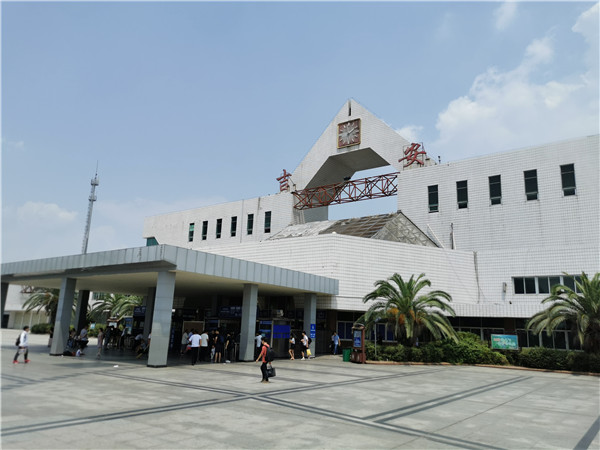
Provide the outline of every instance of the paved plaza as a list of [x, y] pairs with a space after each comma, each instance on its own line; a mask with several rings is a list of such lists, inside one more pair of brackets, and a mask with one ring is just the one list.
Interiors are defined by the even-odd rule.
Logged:
[[408, 365], [360, 365], [341, 361], [342, 357], [324, 356], [308, 361], [276, 360], [277, 375], [268, 385], [260, 383], [259, 363], [201, 364], [192, 367], [186, 359], [172, 358], [167, 368], [149, 368], [130, 354], [111, 349], [97, 361], [94, 339], [84, 357], [76, 358], [48, 356], [47, 336], [31, 335], [30, 363], [12, 365], [17, 330], [2, 330], [2, 415], [1, 448], [6, 449], [128, 449], [141, 448], [176, 449], [267, 448], [286, 449], [463, 448], [467, 449], [600, 448], [600, 378], [594, 376], [466, 366]]

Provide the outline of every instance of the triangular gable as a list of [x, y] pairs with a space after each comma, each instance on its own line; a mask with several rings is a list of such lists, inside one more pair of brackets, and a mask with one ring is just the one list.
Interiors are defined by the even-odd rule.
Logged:
[[[342, 182], [345, 178], [350, 177], [356, 172], [390, 165], [394, 168], [390, 172], [401, 171], [403, 164], [399, 161], [404, 155], [404, 150], [411, 144], [384, 122], [351, 98], [339, 111], [309, 152], [292, 174], [291, 180], [296, 190]], [[359, 122], [360, 124], [359, 143], [352, 144], [357, 138], [356, 133], [343, 135], [340, 143], [338, 130], [345, 125], [350, 129]]]

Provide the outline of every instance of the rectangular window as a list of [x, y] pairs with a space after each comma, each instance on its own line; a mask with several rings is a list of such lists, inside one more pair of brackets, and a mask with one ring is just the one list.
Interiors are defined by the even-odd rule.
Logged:
[[574, 164], [570, 164], [566, 165], [560, 165], [561, 173], [562, 187], [564, 196], [575, 195], [576, 191], [575, 175], [574, 168]]
[[564, 276], [563, 279], [563, 284], [567, 287], [574, 291], [575, 291], [575, 281], [573, 277], [569, 276]]
[[192, 242], [193, 241], [194, 233], [194, 223], [190, 223], [189, 225], [188, 238], [188, 242]]
[[538, 198], [537, 170], [533, 169], [535, 170], [524, 171], [524, 176], [526, 199], [529, 200], [537, 200]]
[[500, 174], [495, 176], [489, 176], [489, 187], [490, 201], [491, 205], [501, 204], [501, 199], [502, 195], [501, 190], [501, 178]]
[[264, 232], [266, 233], [270, 233], [271, 229], [271, 211], [267, 211], [266, 210], [265, 215]]
[[536, 287], [535, 278], [533, 277], [526, 277], [525, 279], [524, 277], [525, 287], [525, 293], [528, 294], [536, 294]]
[[463, 209], [468, 207], [468, 193], [467, 180], [463, 180], [465, 181], [460, 181], [456, 182], [457, 194], [457, 203], [459, 209]]
[[248, 214], [247, 219], [247, 233], [248, 235], [252, 235], [253, 231], [253, 226], [254, 214]]
[[202, 239], [203, 241], [207, 240], [208, 225], [208, 221], [203, 221], [202, 230]]
[[538, 292], [541, 294], [549, 294], [550, 292], [549, 278], [547, 277], [538, 277]]
[[233, 216], [231, 219], [231, 223], [230, 232], [231, 237], [235, 237], [236, 236], [237, 226], [237, 216]]
[[216, 237], [217, 239], [221, 238], [222, 226], [222, 220], [220, 217], [216, 222]]
[[549, 277], [549, 281], [550, 289], [551, 289], [555, 286], [561, 284], [561, 280], [559, 276], [555, 276], [553, 277]]
[[438, 199], [438, 185], [431, 185], [433, 186], [428, 186], [428, 196], [429, 212], [438, 212], [439, 208]]
[[524, 284], [524, 279], [520, 277], [513, 279], [514, 285], [514, 293], [517, 294], [523, 294], [525, 293]]

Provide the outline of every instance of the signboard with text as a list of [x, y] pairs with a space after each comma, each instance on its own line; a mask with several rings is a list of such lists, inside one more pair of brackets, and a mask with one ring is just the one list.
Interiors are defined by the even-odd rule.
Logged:
[[503, 335], [491, 334], [491, 348], [495, 349], [518, 350], [518, 339], [517, 335]]

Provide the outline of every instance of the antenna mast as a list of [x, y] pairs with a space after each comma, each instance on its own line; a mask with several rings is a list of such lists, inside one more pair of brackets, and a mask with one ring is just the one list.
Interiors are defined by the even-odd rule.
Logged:
[[96, 200], [95, 189], [99, 184], [98, 174], [98, 166], [97, 164], [95, 176], [91, 181], [91, 192], [89, 198], [89, 203], [87, 215], [86, 226], [84, 234], [82, 249], [82, 254], [86, 254], [87, 250], [92, 216], [93, 204]]

